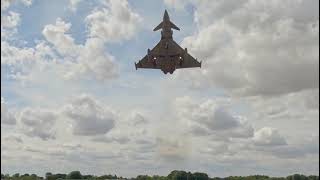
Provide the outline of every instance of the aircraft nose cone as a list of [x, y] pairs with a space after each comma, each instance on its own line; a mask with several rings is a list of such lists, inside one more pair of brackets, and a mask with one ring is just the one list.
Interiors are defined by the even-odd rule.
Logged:
[[164, 15], [164, 19], [169, 19], [169, 16], [167, 10], [165, 10]]

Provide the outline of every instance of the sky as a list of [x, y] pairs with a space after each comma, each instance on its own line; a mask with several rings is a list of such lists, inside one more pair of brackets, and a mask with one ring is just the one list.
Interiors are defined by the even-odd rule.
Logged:
[[[158, 0], [55, 0], [1, 0], [1, 173], [35, 173], [43, 176], [46, 172], [63, 173], [78, 170], [85, 174], [115, 174], [126, 177], [134, 177], [140, 174], [167, 175], [173, 170], [197, 171], [206, 172], [210, 177], [221, 176], [263, 174], [271, 176], [285, 176], [296, 173], [319, 175], [319, 1], [315, 0]], [[151, 30], [160, 23], [165, 9], [167, 9], [171, 19], [181, 30], [173, 33], [174, 40], [202, 63], [202, 68], [177, 70], [171, 75], [155, 70], [136, 70], [134, 66], [160, 39], [160, 33]]]

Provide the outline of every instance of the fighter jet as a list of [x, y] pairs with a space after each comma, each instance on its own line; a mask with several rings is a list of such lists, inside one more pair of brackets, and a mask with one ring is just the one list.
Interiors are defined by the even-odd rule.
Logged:
[[184, 68], [188, 68], [201, 67], [201, 62], [199, 62], [193, 57], [188, 53], [187, 48], [184, 49], [175, 42], [172, 37], [173, 31], [171, 29], [180, 30], [175, 24], [171, 22], [168, 13], [165, 9], [163, 20], [159, 25], [155, 27], [153, 31], [157, 31], [162, 29], [161, 34], [161, 40], [152, 50], [148, 49], [147, 51], [147, 55], [142, 58], [138, 63], [135, 63], [136, 70], [139, 68], [157, 69], [161, 69], [164, 74], [170, 73], [171, 74], [177, 69]]

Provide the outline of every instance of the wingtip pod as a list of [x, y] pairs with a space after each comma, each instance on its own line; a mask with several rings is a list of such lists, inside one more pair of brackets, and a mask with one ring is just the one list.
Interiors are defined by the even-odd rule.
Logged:
[[136, 71], [138, 68], [136, 62], [135, 65]]

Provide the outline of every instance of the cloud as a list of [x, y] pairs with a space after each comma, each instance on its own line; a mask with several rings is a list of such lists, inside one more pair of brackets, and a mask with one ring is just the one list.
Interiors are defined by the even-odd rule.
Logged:
[[109, 8], [96, 9], [92, 13], [87, 16], [85, 20], [88, 26], [89, 32], [89, 37], [96, 37], [103, 40], [108, 43], [109, 42], [125, 40], [131, 39], [136, 32], [137, 32], [139, 24], [142, 20], [140, 16], [136, 13], [131, 10], [126, 0], [110, 0], [108, 6]]
[[137, 111], [133, 111], [130, 115], [129, 120], [128, 120], [130, 124], [134, 124], [132, 125], [136, 126], [142, 125], [148, 123], [148, 121], [143, 113]]
[[[318, 90], [307, 90], [299, 92], [292, 93], [280, 96], [270, 97], [259, 97], [245, 98], [244, 101], [248, 106], [249, 110], [246, 114], [247, 118], [258, 127], [263, 127], [267, 126], [271, 127], [276, 128], [282, 132], [285, 132], [293, 138], [293, 136], [297, 138], [308, 135], [311, 132], [320, 130], [317, 128], [319, 125], [319, 107], [318, 109], [319, 100], [315, 98], [317, 97]], [[308, 129], [308, 131], [296, 131], [293, 129], [300, 129], [298, 128]], [[288, 128], [288, 123], [293, 128]]]
[[[207, 122], [205, 122], [208, 126], [210, 129], [214, 130], [225, 129], [229, 129], [237, 127], [240, 123], [237, 120], [224, 110], [222, 109], [216, 109], [213, 114], [214, 115], [208, 115], [212, 117], [208, 117], [206, 118], [210, 118], [205, 120]], [[210, 119], [212, 118], [212, 122]]]
[[14, 0], [2, 0], [1, 3], [1, 11], [3, 11], [9, 8], [11, 4]]
[[[7, 79], [22, 80], [22, 81], [27, 80], [36, 80], [33, 78], [40, 78], [36, 76], [38, 72], [48, 72], [48, 67], [52, 68], [54, 65], [58, 69], [56, 62], [56, 56], [52, 49], [43, 41], [39, 42], [35, 47], [17, 47], [6, 41], [1, 41], [1, 67], [3, 67]], [[58, 72], [61, 73], [63, 72]]]
[[1, 16], [1, 29], [4, 28], [15, 28], [20, 22], [20, 14], [10, 11], [8, 15], [4, 16]]
[[77, 56], [79, 52], [80, 47], [75, 44], [73, 38], [69, 35], [65, 33], [70, 30], [71, 26], [71, 23], [65, 23], [62, 19], [58, 18], [57, 17], [56, 23], [55, 25], [49, 24], [51, 25], [46, 25], [43, 30], [42, 33], [48, 42], [52, 43], [61, 55]]
[[176, 162], [183, 161], [187, 159], [191, 152], [191, 149], [186, 141], [181, 139], [175, 139], [174, 137], [168, 138], [164, 138], [160, 137], [156, 139], [156, 146], [157, 152], [161, 159], [162, 160], [168, 161], [171, 162]]
[[[17, 0], [2, 0], [1, 3], [1, 11], [4, 11], [8, 9], [12, 4], [12, 3], [16, 1]], [[18, 2], [22, 2], [24, 5], [29, 6], [31, 5], [33, 1], [31, 0], [18, 0]]]
[[319, 110], [319, 89], [312, 91], [310, 91], [303, 93], [304, 99], [304, 104], [306, 108], [310, 109], [314, 109]]
[[5, 103], [3, 98], [1, 96], [1, 124], [11, 125], [15, 125], [16, 123], [16, 119], [14, 115], [8, 110], [6, 103]]
[[11, 135], [7, 135], [3, 137], [4, 142], [3, 140], [3, 142], [12, 143], [22, 143], [24, 142], [21, 135], [17, 134], [9, 134]]
[[55, 139], [56, 137], [54, 126], [57, 118], [57, 114], [54, 112], [47, 110], [43, 109], [25, 108], [25, 110], [24, 108], [20, 114], [19, 119], [20, 123], [21, 121], [23, 131], [25, 135], [32, 137], [37, 137], [43, 140], [46, 140]]
[[[131, 10], [127, 1], [111, 1], [102, 5], [105, 7], [100, 10], [97, 9], [87, 16], [85, 22], [88, 27], [88, 33], [84, 44], [77, 44], [69, 32], [72, 27], [71, 23], [65, 21], [57, 17], [55, 24], [49, 24], [44, 27], [42, 33], [46, 41], [38, 41], [35, 47], [17, 47], [7, 41], [1, 41], [3, 48], [1, 55], [3, 60], [1, 60], [2, 64], [9, 66], [10, 71], [5, 71], [11, 78], [23, 80], [32, 80], [38, 77], [37, 73], [52, 73], [63, 80], [91, 80], [93, 79], [98, 81], [105, 82], [111, 79], [118, 77], [118, 65], [114, 56], [108, 53], [105, 46], [107, 42], [127, 40], [133, 37], [137, 30], [138, 25], [141, 20], [140, 16]], [[8, 16], [2, 16], [2, 28], [2, 32], [8, 32], [4, 29], [14, 28], [20, 23], [20, 17], [18, 13], [10, 12]]]
[[311, 157], [317, 154], [319, 154], [319, 136], [311, 136], [303, 138], [303, 142], [295, 143], [291, 143], [281, 142], [282, 140], [278, 142], [273, 137], [274, 144], [263, 142], [265, 144], [258, 144], [260, 145], [254, 144], [257, 146], [252, 149], [283, 159], [297, 159], [306, 158], [306, 156], [310, 156], [311, 154]]
[[29, 48], [20, 48], [13, 46], [11, 46], [8, 42], [2, 41], [1, 42], [1, 65], [5, 65], [13, 66], [21, 64], [30, 62], [33, 57], [33, 49]]
[[7, 13], [2, 13], [1, 11], [1, 39], [3, 40], [12, 38], [17, 32], [17, 26], [20, 24], [21, 18], [19, 13], [16, 13], [11, 11]]
[[[1, 1], [1, 43], [3, 39], [8, 39], [14, 35], [17, 31], [17, 27], [20, 23], [21, 19], [21, 15], [18, 13], [8, 10], [11, 5], [17, 1], [11, 0], [5, 0]], [[25, 6], [29, 6], [32, 4], [32, 0], [21, 0], [16, 2], [22, 2]]]
[[182, 72], [180, 77], [191, 79], [193, 84], [207, 85], [219, 88], [223, 88], [234, 94], [242, 96], [252, 96], [256, 95], [269, 96], [284, 94], [306, 90], [319, 88], [319, 57], [318, 44], [319, 36], [318, 1], [311, 1], [275, 1], [268, 3], [257, 1], [195, 1], [194, 4], [196, 8], [195, 16], [195, 20], [198, 25], [199, 29], [194, 35], [185, 38], [182, 43], [183, 46], [188, 48], [192, 54], [200, 60], [203, 60], [203, 67], [201, 71], [197, 70], [193, 70]]
[[149, 120], [147, 120], [147, 116], [142, 112], [135, 110], [130, 111], [132, 112], [123, 112], [118, 115], [119, 117], [115, 122], [114, 127], [106, 134], [105, 134], [92, 138], [92, 141], [106, 143], [111, 143], [115, 142], [121, 144], [127, 144], [134, 140], [137, 146], [148, 146], [154, 143], [152, 142], [153, 136], [151, 131], [148, 130], [152, 127], [150, 127]]
[[73, 150], [75, 150], [83, 147], [81, 144], [77, 143], [66, 143], [62, 144], [62, 147]]
[[33, 1], [34, 0], [21, 0], [21, 1], [24, 5], [28, 6], [32, 5]]
[[98, 142], [109, 143], [116, 142], [120, 144], [125, 144], [129, 142], [130, 140], [129, 138], [124, 136], [122, 137], [116, 137], [110, 136], [106, 135], [108, 136], [100, 136], [92, 138], [92, 141]]
[[[217, 161], [227, 162], [227, 157], [228, 157], [239, 158], [239, 156], [237, 157], [237, 153], [238, 155], [240, 154], [239, 149], [241, 148], [238, 148], [244, 145], [240, 143], [233, 141], [232, 144], [230, 142], [212, 141], [210, 143], [209, 141], [207, 147], [199, 148], [199, 153], [206, 155], [210, 156], [208, 157], [212, 157], [214, 156]], [[233, 162], [236, 163], [237, 159]]]
[[115, 122], [115, 114], [109, 109], [101, 104], [91, 97], [87, 95], [81, 95], [81, 96], [73, 98], [70, 104], [66, 105], [63, 109], [63, 114], [67, 117], [73, 120], [72, 126], [74, 135], [89, 136], [99, 135], [108, 133], [114, 126]]
[[255, 145], [260, 146], [274, 146], [285, 145], [287, 144], [285, 138], [281, 136], [277, 130], [273, 128], [265, 127], [256, 131], [254, 134], [253, 140]]
[[103, 82], [118, 77], [119, 70], [115, 58], [111, 55], [105, 52], [104, 45], [103, 41], [97, 38], [91, 38], [87, 40], [85, 46], [82, 48], [78, 58], [78, 63], [71, 63], [71, 66], [75, 67], [68, 73], [67, 73], [65, 77], [73, 79], [77, 79], [77, 76], [80, 75], [84, 78], [88, 76], [89, 77], [93, 77], [97, 80]]
[[178, 10], [183, 10], [188, 3], [188, 1], [184, 0], [164, 0], [164, 4], [170, 7], [172, 7]]
[[71, 36], [65, 33], [71, 28], [71, 24], [63, 21], [62, 19], [58, 18], [55, 25], [46, 25], [42, 32], [45, 37], [47, 41], [53, 44], [55, 49], [63, 56], [65, 61], [63, 65], [66, 66], [64, 74], [64, 79], [95, 79], [99, 81], [106, 81], [117, 77], [118, 72], [118, 68], [114, 57], [106, 52], [104, 46], [105, 44], [103, 40], [96, 38], [87, 38], [85, 44], [76, 44]]
[[253, 129], [250, 124], [231, 114], [222, 106], [226, 106], [225, 105], [214, 103], [216, 101], [210, 99], [202, 103], [198, 103], [188, 97], [181, 98], [177, 98], [175, 102], [176, 113], [177, 113], [180, 119], [186, 123], [192, 133], [196, 135], [211, 135], [219, 137], [228, 138], [232, 137], [237, 138], [245, 138], [253, 136]]
[[79, 4], [79, 2], [80, 4], [82, 0], [70, 0], [70, 8], [72, 11], [76, 11], [77, 7]]

